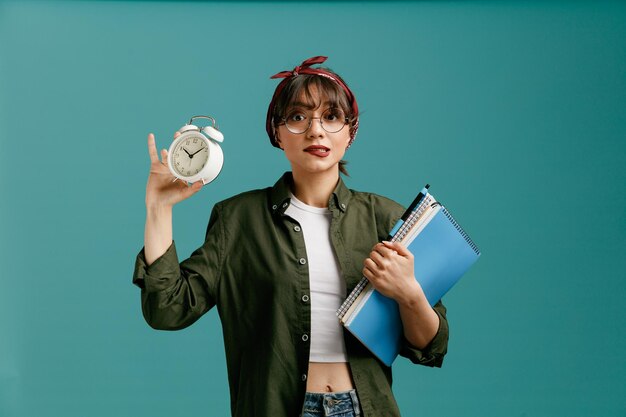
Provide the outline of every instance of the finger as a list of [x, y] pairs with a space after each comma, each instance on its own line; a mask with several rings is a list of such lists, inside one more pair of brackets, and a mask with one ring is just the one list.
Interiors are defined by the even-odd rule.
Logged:
[[194, 193], [198, 191], [203, 188], [204, 184], [202, 180], [200, 180], [196, 182], [192, 184], [191, 184], [190, 188], [192, 189]]
[[413, 255], [412, 254], [405, 246], [400, 243], [396, 242], [393, 242], [383, 241], [383, 244], [388, 248], [395, 251], [400, 255], [405, 257]]
[[367, 258], [364, 262], [364, 269], [365, 269], [369, 270], [372, 275], [376, 274], [379, 268], [377, 264], [370, 258]]
[[188, 198], [197, 192], [201, 189], [203, 185], [203, 181], [198, 181], [188, 186], [182, 190], [183, 196], [184, 198]]
[[158, 156], [156, 148], [155, 139], [154, 134], [150, 133], [148, 136], [148, 147], [150, 159], [152, 163], [159, 162]]
[[369, 280], [371, 281], [375, 281], [376, 278], [372, 270], [367, 267], [364, 267], [362, 271], [363, 276]]
[[178, 131], [177, 130], [174, 134], [174, 139], [175, 139], [182, 134]]
[[396, 253], [398, 252], [393, 248], [388, 247], [382, 243], [379, 243], [374, 247], [373, 252], [378, 253], [384, 257], [390, 257]]
[[376, 251], [372, 251], [368, 259], [372, 261], [377, 267], [382, 268], [384, 267], [384, 263], [385, 261], [384, 257], [380, 253]]
[[166, 149], [162, 149], [161, 151], [162, 163], [167, 166], [168, 166], [168, 154]]

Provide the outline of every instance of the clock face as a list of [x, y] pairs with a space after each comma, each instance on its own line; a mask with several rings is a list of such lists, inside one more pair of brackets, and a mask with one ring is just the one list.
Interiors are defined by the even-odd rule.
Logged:
[[195, 136], [189, 136], [186, 138], [179, 142], [175, 148], [172, 155], [172, 162], [174, 170], [182, 176], [189, 177], [197, 174], [206, 164], [208, 160], [208, 147], [206, 143], [201, 137]]

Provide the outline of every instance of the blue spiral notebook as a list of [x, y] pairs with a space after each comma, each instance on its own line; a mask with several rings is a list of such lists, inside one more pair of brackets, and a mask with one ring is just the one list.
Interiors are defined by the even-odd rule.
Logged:
[[[427, 190], [427, 185], [391, 231], [389, 240], [401, 243], [411, 251], [414, 257], [414, 273], [432, 307], [452, 287], [480, 256], [480, 251], [444, 206], [438, 203]], [[363, 278], [339, 309], [337, 315], [344, 326], [387, 366], [391, 365], [399, 353], [403, 330], [398, 306], [395, 301], [380, 294]]]

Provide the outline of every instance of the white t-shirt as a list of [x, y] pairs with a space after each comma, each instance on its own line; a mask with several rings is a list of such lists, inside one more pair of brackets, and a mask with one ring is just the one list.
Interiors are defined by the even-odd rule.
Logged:
[[335, 312], [346, 298], [346, 286], [345, 281], [341, 275], [338, 262], [335, 256], [330, 239], [330, 225], [332, 214], [328, 209], [310, 206], [300, 201], [292, 193], [290, 206], [286, 209], [285, 213], [297, 221], [300, 225], [304, 237], [309, 267], [311, 314], [311, 331], [310, 362], [348, 362], [343, 335], [343, 330]]

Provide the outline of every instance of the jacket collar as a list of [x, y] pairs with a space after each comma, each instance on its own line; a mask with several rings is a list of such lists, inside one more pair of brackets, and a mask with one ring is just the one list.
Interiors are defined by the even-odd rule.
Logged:
[[[270, 210], [274, 213], [282, 215], [289, 205], [290, 201], [291, 184], [293, 183], [292, 172], [285, 172], [282, 176], [271, 189], [270, 196]], [[346, 186], [340, 176], [338, 182], [329, 199], [328, 206], [330, 211], [339, 210], [341, 213], [346, 211], [350, 201], [352, 193]]]

